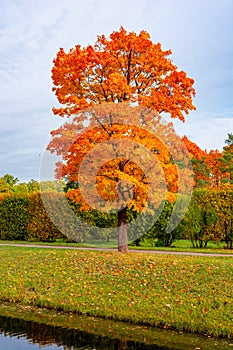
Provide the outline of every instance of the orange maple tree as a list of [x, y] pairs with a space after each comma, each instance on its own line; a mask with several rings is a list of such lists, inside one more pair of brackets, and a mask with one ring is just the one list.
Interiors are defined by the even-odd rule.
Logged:
[[225, 146], [221, 153], [218, 149], [209, 151], [203, 150], [195, 143], [190, 140], [185, 135], [182, 139], [186, 146], [191, 158], [194, 172], [195, 184], [196, 187], [210, 186], [211, 187], [217, 187], [228, 180], [230, 182], [231, 173], [230, 172], [230, 165], [232, 157], [230, 154], [232, 153], [232, 145]]
[[210, 184], [209, 183], [210, 173], [210, 170], [207, 164], [208, 153], [204, 150], [203, 150], [194, 142], [188, 139], [189, 138], [185, 135], [182, 139], [186, 146], [189, 153], [193, 168], [194, 174], [195, 187], [197, 187]]
[[[120, 207], [118, 214], [118, 239], [119, 251], [127, 251], [126, 206], [138, 212], [143, 211], [148, 199], [155, 207], [159, 205], [160, 192], [165, 192], [161, 182], [166, 184], [166, 198], [172, 202], [178, 186], [178, 172], [171, 155], [177, 154], [177, 159], [184, 161], [185, 157], [180, 146], [175, 150], [174, 145], [180, 143], [173, 139], [174, 133], [171, 123], [165, 127], [160, 121], [159, 113], [167, 113], [172, 118], [178, 118], [184, 122], [184, 114], [195, 108], [191, 100], [195, 94], [193, 79], [187, 77], [186, 73], [178, 70], [169, 57], [171, 51], [163, 51], [160, 43], [154, 44], [146, 31], [141, 31], [138, 35], [133, 32], [127, 33], [123, 26], [118, 31], [114, 32], [107, 38], [103, 35], [98, 37], [95, 45], [82, 48], [78, 45], [67, 53], [63, 49], [59, 50], [52, 69], [53, 89], [62, 107], [52, 109], [54, 114], [67, 117], [74, 116], [72, 123], [68, 123], [51, 133], [53, 138], [48, 148], [51, 152], [55, 152], [63, 157], [63, 162], [57, 165], [57, 177], [67, 177], [68, 181], [79, 183], [78, 187], [70, 190], [67, 194], [73, 200], [82, 204], [83, 210], [87, 210], [98, 202], [100, 197], [111, 206], [115, 200]], [[94, 190], [95, 194], [85, 191], [85, 200], [80, 185], [80, 172], [84, 162], [86, 174], [95, 173]], [[107, 144], [104, 153], [100, 151], [94, 154], [102, 158], [102, 164], [97, 172], [95, 162], [89, 156], [98, 144]], [[91, 187], [90, 181], [82, 177], [82, 185]], [[135, 113], [133, 106], [141, 106], [142, 110]], [[104, 154], [111, 155], [114, 150], [115, 158], [110, 158]], [[115, 141], [121, 140], [116, 149]], [[99, 109], [94, 107], [98, 105], [104, 106]], [[153, 153], [154, 163], [150, 160]], [[156, 191], [151, 190], [153, 184]], [[117, 113], [112, 104], [116, 105]], [[127, 146], [131, 151], [126, 152]], [[133, 146], [129, 148], [129, 141]], [[161, 141], [160, 134], [164, 136]], [[145, 152], [142, 158], [143, 148]]]
[[128, 33], [122, 26], [119, 31], [113, 32], [108, 39], [103, 35], [98, 37], [94, 46], [89, 45], [83, 48], [78, 45], [67, 53], [61, 48], [57, 54], [52, 70], [53, 88], [59, 102], [66, 106], [62, 108], [53, 108], [54, 113], [63, 116], [70, 116], [85, 108], [101, 103], [126, 101], [139, 104], [152, 109], [159, 113], [166, 112], [173, 118], [178, 118], [184, 122], [184, 114], [195, 109], [191, 99], [195, 94], [193, 79], [187, 77], [186, 73], [178, 70], [169, 57], [171, 50], [163, 51], [160, 43], [154, 44], [146, 31], [141, 31], [138, 36], [135, 32]]
[[218, 150], [210, 150], [208, 153], [206, 160], [206, 163], [208, 167], [210, 172], [209, 177], [209, 185], [215, 187], [219, 186], [222, 182], [224, 177], [224, 174], [222, 170], [222, 161], [221, 163], [222, 153]]

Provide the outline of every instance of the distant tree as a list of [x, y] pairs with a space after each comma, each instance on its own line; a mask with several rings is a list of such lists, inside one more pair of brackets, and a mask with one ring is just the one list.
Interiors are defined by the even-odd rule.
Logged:
[[193, 195], [191, 203], [183, 220], [181, 224], [181, 228], [186, 238], [190, 239], [194, 248], [201, 248], [206, 247], [209, 240], [220, 241], [221, 238], [216, 230], [216, 226], [218, 219], [218, 217], [216, 209], [213, 205], [213, 201], [215, 192], [213, 187], [204, 187], [206, 188], [196, 189], [193, 193]]
[[222, 183], [227, 182], [233, 183], [233, 134], [228, 134], [228, 139], [225, 141], [227, 145], [224, 147], [222, 153], [218, 150], [203, 151], [198, 145], [191, 141], [184, 135], [183, 140], [189, 152], [193, 167], [195, 183], [195, 187], [203, 187], [210, 186], [217, 187], [221, 185]]
[[233, 183], [233, 134], [229, 132], [228, 137], [225, 142], [226, 144], [226, 145], [223, 149], [222, 157], [221, 157], [220, 161], [222, 164], [222, 171], [224, 178], [225, 182], [228, 182]]
[[21, 182], [23, 183], [18, 183], [15, 185], [14, 186], [14, 193], [19, 194], [24, 194], [22, 193], [27, 194], [28, 192], [28, 186], [26, 182]]
[[225, 142], [227, 145], [229, 147], [233, 145], [233, 133], [228, 133], [228, 137], [225, 141]]
[[209, 185], [214, 187], [219, 186], [222, 182], [224, 178], [224, 175], [222, 169], [222, 164], [221, 160], [222, 154], [220, 151], [216, 150], [210, 150], [208, 153], [206, 160], [206, 164], [209, 170]]
[[40, 189], [40, 183], [37, 181], [33, 179], [32, 179], [28, 182], [27, 187], [28, 187], [28, 191], [29, 193], [33, 193], [39, 191]]
[[10, 184], [5, 181], [4, 178], [0, 178], [0, 193], [7, 194], [11, 194], [13, 192], [11, 187]]
[[41, 181], [40, 184], [40, 188], [44, 191], [50, 191], [63, 192], [64, 189], [66, 184], [65, 183], [64, 181], [54, 180], [52, 181]]
[[20, 180], [12, 175], [8, 174], [7, 174], [2, 177], [5, 181], [5, 182], [9, 184], [11, 189], [13, 190], [14, 189], [14, 185], [18, 183], [19, 181]]
[[195, 187], [201, 187], [205, 186], [209, 184], [210, 172], [210, 170], [207, 164], [207, 159], [208, 155], [207, 152], [202, 150], [196, 143], [189, 140], [187, 136], [185, 136], [182, 138], [188, 150], [192, 163], [194, 175]]
[[227, 248], [232, 249], [233, 247], [233, 185], [229, 183], [222, 184], [219, 188], [214, 191], [212, 198], [212, 205], [214, 205], [218, 216], [218, 220], [217, 224], [215, 228], [216, 235], [223, 238], [226, 242]]

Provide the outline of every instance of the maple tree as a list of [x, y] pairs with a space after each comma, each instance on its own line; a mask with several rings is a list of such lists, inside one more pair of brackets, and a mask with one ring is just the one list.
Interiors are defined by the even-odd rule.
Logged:
[[208, 167], [206, 161], [208, 154], [207, 152], [202, 150], [196, 143], [188, 139], [189, 138], [185, 135], [182, 139], [186, 146], [190, 156], [190, 158], [192, 162], [194, 174], [195, 187], [202, 187], [203, 185], [207, 185], [209, 182], [210, 169]]
[[210, 170], [209, 179], [209, 186], [217, 187], [224, 183], [233, 183], [233, 134], [228, 134], [228, 139], [225, 141], [226, 145], [221, 152], [218, 150], [210, 150], [206, 158], [206, 164]]
[[182, 139], [186, 146], [190, 156], [192, 162], [194, 174], [195, 183], [195, 187], [203, 187], [208, 186], [217, 187], [224, 182], [231, 181], [232, 163], [232, 159], [233, 147], [230, 142], [224, 148], [222, 153], [218, 149], [209, 151], [203, 150], [193, 141], [189, 140], [187, 136], [184, 136]]
[[52, 70], [53, 88], [59, 102], [66, 106], [62, 108], [53, 108], [54, 113], [63, 116], [70, 116], [85, 108], [99, 103], [128, 101], [148, 107], [155, 110], [159, 113], [166, 112], [173, 118], [178, 118], [184, 121], [183, 112], [187, 113], [195, 108], [192, 102], [192, 98], [195, 94], [193, 79], [187, 77], [186, 73], [178, 70], [169, 57], [171, 50], [163, 51], [160, 43], [154, 44], [146, 31], [141, 31], [138, 36], [135, 32], [128, 33], [122, 26], [119, 31], [113, 32], [108, 39], [104, 35], [99, 36], [94, 46], [89, 45], [83, 48], [78, 45], [67, 53], [61, 48], [57, 54]]
[[210, 150], [206, 158], [206, 164], [209, 169], [209, 185], [214, 187], [218, 186], [222, 183], [224, 176], [222, 169], [222, 164], [221, 160], [222, 154], [220, 151], [216, 150]]
[[[73, 200], [82, 204], [82, 209], [87, 210], [98, 202], [100, 197], [113, 208], [115, 201], [119, 209], [118, 214], [118, 243], [120, 251], [127, 251], [126, 205], [137, 212], [143, 211], [149, 198], [154, 207], [159, 207], [161, 196], [166, 192], [166, 198], [170, 201], [174, 201], [179, 182], [177, 166], [172, 159], [171, 154], [185, 163], [185, 157], [177, 139], [173, 140], [174, 132], [171, 123], [164, 128], [158, 113], [166, 113], [172, 118], [178, 118], [184, 122], [184, 115], [195, 109], [192, 99], [195, 94], [193, 79], [189, 78], [184, 71], [179, 71], [169, 57], [171, 50], [163, 51], [160, 43], [154, 44], [146, 31], [141, 31], [138, 35], [133, 32], [127, 33], [123, 26], [118, 31], [114, 32], [107, 38], [103, 35], [98, 37], [94, 46], [89, 45], [83, 48], [78, 45], [67, 53], [61, 48], [57, 54], [52, 70], [53, 88], [61, 107], [53, 109], [54, 114], [68, 117], [75, 116], [71, 122], [51, 132], [52, 140], [48, 146], [49, 150], [63, 156], [63, 162], [57, 164], [57, 177], [62, 178], [66, 177], [69, 183], [78, 184], [75, 188], [69, 190], [67, 196]], [[95, 173], [94, 188], [92, 192], [85, 191], [85, 201], [80, 186], [80, 170], [85, 162], [85, 175]], [[106, 151], [107, 157], [100, 151], [94, 154], [102, 158], [102, 164], [98, 171], [91, 157], [87, 162], [87, 156], [95, 149], [97, 144], [108, 144]], [[90, 181], [82, 176], [82, 186], [91, 186]], [[136, 113], [132, 106], [143, 106]], [[122, 142], [117, 144], [117, 151], [115, 142], [118, 138]], [[161, 182], [165, 182], [167, 190], [161, 186]], [[155, 136], [163, 134], [163, 140]], [[115, 157], [109, 158], [109, 154], [113, 155], [115, 151]], [[153, 183], [155, 195], [151, 189]], [[100, 105], [104, 107], [98, 108], [93, 108]], [[133, 147], [129, 147], [131, 141]], [[146, 150], [151, 151], [149, 155]]]

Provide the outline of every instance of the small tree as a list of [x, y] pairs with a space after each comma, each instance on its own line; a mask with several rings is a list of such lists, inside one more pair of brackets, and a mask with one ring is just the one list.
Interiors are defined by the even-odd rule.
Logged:
[[[140, 241], [146, 240], [152, 244], [152, 245], [159, 246], [167, 247], [171, 246], [175, 239], [177, 234], [176, 230], [170, 231], [172, 232], [167, 232], [166, 228], [170, 218], [172, 211], [173, 211], [174, 203], [167, 201], [164, 203], [159, 204], [162, 205], [163, 209], [158, 219], [148, 232], [139, 239], [135, 241], [135, 245], [139, 245]], [[151, 220], [153, 220], [153, 217], [151, 217]]]
[[6, 182], [3, 178], [0, 178], [0, 192], [3, 196], [4, 193], [5, 195], [13, 193], [13, 189], [12, 191], [10, 184]]
[[20, 180], [12, 175], [8, 174], [7, 174], [3, 176], [3, 178], [6, 182], [7, 183], [9, 184], [12, 190], [13, 190], [15, 183], [16, 185], [19, 181]]
[[225, 240], [227, 248], [232, 249], [233, 247], [233, 185], [228, 182], [228, 183], [223, 184], [216, 189], [212, 190], [213, 203], [214, 203], [218, 217], [218, 221], [216, 227], [216, 233], [219, 235], [220, 239]]
[[27, 184], [29, 194], [30, 193], [34, 193], [39, 191], [40, 187], [40, 186], [39, 182], [33, 179], [31, 179]]
[[209, 184], [210, 174], [210, 170], [207, 165], [206, 161], [208, 156], [207, 152], [202, 150], [198, 145], [188, 139], [185, 135], [182, 139], [186, 146], [188, 150], [192, 163], [194, 175], [195, 187], [203, 187]]

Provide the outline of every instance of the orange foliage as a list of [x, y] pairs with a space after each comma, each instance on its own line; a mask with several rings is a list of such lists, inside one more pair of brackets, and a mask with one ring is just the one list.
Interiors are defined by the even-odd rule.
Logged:
[[209, 186], [216, 187], [222, 184], [224, 179], [230, 179], [230, 172], [227, 170], [228, 162], [225, 166], [223, 159], [224, 152], [229, 149], [229, 146], [225, 147], [223, 153], [218, 150], [210, 150], [208, 153], [206, 150], [204, 151], [193, 142], [192, 142], [185, 136], [182, 138], [187, 148], [189, 153], [192, 160], [195, 176], [196, 186], [199, 181], [203, 181], [204, 184]]
[[138, 36], [135, 32], [127, 32], [122, 26], [119, 31], [113, 32], [108, 39], [103, 35], [98, 37], [95, 45], [82, 48], [78, 45], [67, 53], [61, 48], [53, 62], [52, 77], [54, 85], [53, 90], [61, 104], [66, 106], [62, 108], [54, 108], [54, 113], [63, 116], [70, 116], [87, 107], [102, 103], [127, 101], [151, 108], [159, 113], [163, 112], [167, 113], [173, 118], [178, 118], [184, 122], [183, 112], [188, 114], [189, 110], [195, 109], [192, 103], [192, 97], [196, 94], [193, 86], [194, 80], [187, 77], [186, 73], [178, 70], [169, 57], [172, 51], [162, 51], [160, 43], [154, 44], [146, 31], [141, 31]]
[[[110, 111], [113, 106], [112, 104], [106, 104], [101, 108], [90, 109], [86, 112], [89, 117], [90, 126], [83, 131], [80, 120], [85, 120], [84, 116], [85, 112], [81, 113], [74, 119], [72, 124], [68, 123], [56, 131], [49, 147], [50, 151], [60, 153], [66, 162], [57, 164], [57, 178], [67, 178], [68, 182], [80, 183], [89, 188], [94, 183], [96, 195], [91, 190], [85, 193], [85, 200], [81, 191], [81, 186], [68, 192], [68, 197], [78, 203], [82, 203], [82, 210], [88, 210], [90, 206], [88, 203], [96, 204], [99, 200], [98, 195], [111, 205], [117, 198], [120, 192], [118, 206], [122, 206], [125, 202], [129, 203], [128, 207], [140, 212], [146, 206], [147, 200], [157, 208], [162, 198], [166, 198], [170, 201], [174, 201], [178, 186], [178, 179], [177, 166], [172, 160], [172, 155], [181, 160], [185, 158], [182, 153], [173, 130], [172, 123], [166, 126], [159, 122], [161, 118], [153, 113], [146, 111], [150, 121], [150, 126], [156, 128], [156, 133], [152, 133], [146, 128], [136, 125], [137, 108], [122, 103], [118, 107], [118, 115], [115, 110], [114, 123]], [[173, 142], [177, 146], [172, 148], [172, 153], [168, 145]], [[82, 170], [86, 176], [80, 175]], [[104, 148], [98, 148], [97, 144]]]
[[[103, 35], [97, 37], [96, 43], [83, 48], [78, 45], [67, 53], [61, 48], [57, 54], [52, 71], [53, 89], [59, 102], [63, 107], [53, 109], [54, 114], [67, 117], [78, 115], [74, 122], [51, 132], [53, 138], [47, 149], [63, 156], [63, 163], [58, 163], [56, 172], [59, 179], [66, 176], [69, 182], [79, 183], [78, 188], [69, 191], [68, 196], [73, 200], [81, 203], [84, 210], [88, 209], [98, 195], [112, 205], [119, 194], [120, 208], [130, 199], [129, 207], [137, 211], [142, 211], [147, 201], [151, 202], [156, 208], [159, 204], [162, 197], [174, 202], [179, 185], [187, 186], [187, 178], [179, 179], [177, 166], [172, 159], [171, 155], [183, 164], [187, 162], [183, 151], [175, 139], [171, 123], [163, 131], [163, 125], [158, 126], [160, 121], [159, 113], [166, 113], [172, 118], [177, 118], [184, 122], [184, 115], [195, 109], [192, 100], [195, 94], [193, 79], [187, 77], [186, 73], [178, 70], [169, 57], [171, 50], [163, 51], [160, 43], [154, 44], [150, 39], [150, 35], [145, 31], [141, 31], [138, 35], [132, 31], [128, 33], [122, 26], [118, 31], [114, 32], [107, 38]], [[116, 107], [125, 103], [129, 106], [140, 106], [147, 110], [154, 111], [139, 117], [133, 111], [123, 120], [115, 120], [120, 116], [111, 110], [107, 113], [107, 105], [113, 103]], [[96, 174], [95, 184], [90, 195], [85, 192], [85, 201], [80, 189], [80, 168], [85, 163], [86, 175]], [[105, 153], [110, 155], [115, 149], [114, 141], [118, 139], [122, 140], [111, 160], [103, 152], [95, 153], [96, 159], [102, 158], [102, 166], [96, 171], [96, 163], [87, 157], [94, 151], [98, 152], [96, 145], [111, 142]], [[105, 107], [104, 118], [92, 115], [86, 118], [85, 111], [88, 107], [92, 108], [96, 105]], [[93, 185], [87, 175], [83, 176], [81, 181], [83, 186], [89, 188]], [[164, 134], [165, 144], [159, 139]], [[157, 129], [155, 134], [153, 128]], [[141, 167], [144, 163], [145, 169]], [[84, 124], [88, 121], [89, 125]]]
[[215, 187], [220, 185], [224, 177], [225, 177], [222, 171], [222, 163], [220, 159], [222, 158], [222, 153], [217, 150], [210, 150], [206, 159], [206, 163], [210, 171], [210, 177], [209, 181], [210, 185], [214, 186]]
[[193, 168], [195, 176], [195, 183], [196, 187], [199, 183], [209, 184], [209, 169], [206, 163], [206, 160], [208, 156], [207, 152], [202, 150], [202, 149], [193, 142], [188, 139], [185, 135], [182, 139], [186, 146], [193, 164]]
[[185, 134], [182, 139], [184, 142], [190, 154], [191, 158], [194, 158], [198, 160], [202, 160], [206, 158], [207, 156], [207, 152], [202, 150], [202, 149], [193, 142], [189, 140], [187, 136]]

